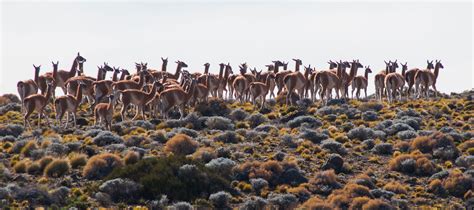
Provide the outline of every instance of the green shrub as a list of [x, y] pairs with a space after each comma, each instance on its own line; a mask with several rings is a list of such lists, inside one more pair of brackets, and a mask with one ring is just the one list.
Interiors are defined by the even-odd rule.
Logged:
[[143, 159], [132, 165], [128, 165], [121, 168], [114, 169], [110, 175], [106, 179], [108, 180], [118, 178], [130, 179], [142, 185], [143, 186], [140, 197], [147, 199], [155, 199], [164, 194], [173, 201], [182, 200], [190, 201], [199, 198], [206, 198], [213, 193], [224, 190], [229, 190], [229, 181], [211, 170], [206, 168], [202, 163], [190, 160], [182, 156], [171, 156], [162, 158], [151, 158]]

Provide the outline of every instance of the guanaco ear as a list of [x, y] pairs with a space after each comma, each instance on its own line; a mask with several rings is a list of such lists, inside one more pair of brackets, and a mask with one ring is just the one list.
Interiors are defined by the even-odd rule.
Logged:
[[77, 56], [80, 56], [80, 53], [78, 51]]
[[428, 65], [430, 63], [428, 59], [427, 62]]
[[36, 67], [33, 63], [34, 68], [36, 68]]

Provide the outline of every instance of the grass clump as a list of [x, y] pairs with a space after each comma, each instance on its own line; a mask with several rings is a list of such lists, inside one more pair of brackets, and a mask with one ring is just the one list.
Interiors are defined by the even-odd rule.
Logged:
[[78, 168], [87, 164], [87, 155], [83, 154], [77, 154], [75, 153], [69, 157], [69, 161], [72, 168], [74, 169]]
[[48, 164], [44, 170], [44, 175], [50, 177], [56, 177], [54, 178], [60, 177], [64, 175], [70, 170], [70, 166], [67, 160], [61, 159], [56, 159], [54, 160]]
[[199, 143], [194, 140], [190, 137], [184, 134], [176, 134], [176, 135], [166, 142], [165, 147], [164, 146], [165, 151], [170, 152], [176, 155], [186, 155], [191, 154], [195, 152], [199, 146]]
[[119, 156], [109, 153], [106, 153], [102, 154], [96, 155], [89, 159], [83, 170], [83, 176], [88, 179], [100, 179], [108, 175], [113, 169], [118, 168], [123, 166], [123, 163]]

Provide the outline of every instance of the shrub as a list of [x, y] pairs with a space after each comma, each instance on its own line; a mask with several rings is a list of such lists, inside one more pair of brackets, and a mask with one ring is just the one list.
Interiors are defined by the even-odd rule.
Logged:
[[202, 162], [208, 162], [217, 157], [216, 156], [214, 149], [210, 147], [200, 147], [192, 156], [193, 160], [194, 160]]
[[287, 124], [290, 128], [295, 128], [300, 126], [304, 123], [306, 123], [312, 128], [316, 128], [322, 126], [322, 122], [314, 117], [312, 116], [299, 116], [289, 121]]
[[364, 140], [368, 139], [373, 138], [374, 134], [374, 131], [370, 128], [363, 127], [359, 127], [357, 128], [351, 129], [347, 134], [347, 136], [351, 139], [355, 139]]
[[226, 208], [227, 208], [229, 204], [229, 200], [233, 197], [228, 193], [223, 191], [219, 191], [219, 192], [212, 194], [209, 196], [209, 200], [212, 202], [213, 206], [219, 209]]
[[124, 163], [127, 165], [133, 164], [139, 161], [140, 157], [140, 154], [134, 151], [130, 151], [125, 155], [124, 159]]
[[341, 155], [343, 155], [347, 154], [347, 150], [344, 148], [342, 144], [331, 139], [328, 139], [321, 142], [321, 147], [324, 149], [326, 149], [333, 153], [337, 153]]
[[101, 185], [99, 186], [99, 190], [110, 195], [110, 197], [114, 202], [129, 201], [133, 201], [134, 198], [136, 198], [142, 187], [141, 185], [131, 180], [125, 179], [117, 178], [115, 179], [109, 180], [105, 182]]
[[334, 170], [325, 170], [327, 171], [323, 171], [317, 172], [314, 178], [310, 180], [310, 183], [313, 187], [310, 188], [313, 192], [318, 194], [329, 195], [333, 190], [341, 188], [342, 186], [338, 181], [335, 173]]
[[307, 179], [300, 173], [298, 168], [296, 164], [285, 162], [279, 162], [271, 160], [264, 162], [254, 161], [250, 162], [246, 162], [242, 164], [237, 166], [233, 169], [236, 180], [247, 180], [255, 178], [260, 178], [264, 179], [268, 181], [270, 185], [275, 186], [281, 184], [286, 184], [297, 185], [301, 183], [307, 182]]
[[213, 193], [224, 190], [229, 190], [229, 184], [228, 180], [205, 167], [201, 163], [190, 160], [182, 156], [168, 156], [170, 157], [158, 158], [152, 157], [141, 160], [135, 164], [116, 169], [109, 175], [108, 180], [118, 178], [133, 180], [143, 186], [137, 197], [148, 199], [154, 199], [159, 196], [165, 194], [172, 200], [193, 200], [197, 198], [201, 198], [206, 197]]
[[230, 113], [230, 109], [224, 101], [220, 99], [211, 99], [207, 102], [202, 103], [198, 103], [195, 107], [194, 110], [199, 113], [203, 116], [225, 116], [229, 114]]
[[390, 126], [384, 130], [388, 135], [394, 135], [401, 131], [411, 130], [413, 131], [414, 129], [410, 126], [408, 124], [402, 123], [394, 123], [394, 124]]
[[184, 134], [194, 138], [198, 137], [198, 134], [200, 134], [196, 131], [195, 130], [184, 127], [179, 127], [181, 128], [174, 128], [166, 135], [168, 139], [173, 137], [174, 135], [179, 134]]
[[225, 175], [229, 175], [232, 170], [232, 169], [236, 164], [233, 160], [226, 158], [220, 157], [210, 161], [209, 163], [205, 164], [205, 168], [206, 167], [215, 171], [218, 173]]
[[95, 137], [92, 140], [93, 143], [99, 146], [103, 146], [113, 144], [118, 144], [123, 143], [123, 139], [118, 136], [114, 134], [109, 131], [102, 131]]
[[411, 154], [403, 154], [398, 156], [394, 158], [389, 161], [389, 166], [390, 170], [398, 171], [403, 173], [412, 174], [414, 173], [418, 175], [425, 176], [434, 174], [437, 170], [436, 165], [422, 154], [413, 153]]
[[411, 146], [412, 150], [419, 150], [423, 153], [428, 153], [432, 154], [437, 157], [444, 159], [454, 159], [459, 156], [459, 151], [456, 147], [451, 137], [440, 132], [436, 132], [428, 136], [419, 136], [413, 140]]
[[388, 182], [384, 187], [384, 189], [395, 193], [398, 194], [407, 194], [407, 190], [406, 187], [397, 182]]
[[69, 161], [72, 168], [74, 169], [78, 168], [87, 164], [87, 155], [83, 154], [75, 154], [70, 156]]
[[40, 168], [41, 166], [41, 171], [43, 171], [49, 163], [50, 163], [55, 159], [51, 156], [46, 156], [42, 158], [39, 160]]
[[161, 131], [151, 131], [150, 136], [149, 134], [149, 138], [150, 138], [154, 141], [156, 141], [160, 143], [164, 143], [166, 142], [168, 138], [165, 136], [165, 132]]
[[26, 172], [28, 165], [32, 162], [28, 159], [24, 159], [22, 160], [17, 162], [13, 167], [14, 171], [17, 173], [26, 173]]
[[278, 209], [291, 209], [295, 208], [298, 203], [298, 200], [296, 196], [292, 194], [276, 194], [278, 195], [273, 195], [269, 200], [269, 202], [278, 207]]
[[267, 187], [268, 187], [269, 183], [264, 179], [260, 178], [255, 178], [257, 179], [251, 179], [249, 180], [255, 192], [260, 193], [262, 189], [263, 189]]
[[44, 175], [50, 177], [60, 177], [64, 175], [68, 172], [70, 168], [69, 164], [67, 160], [60, 159], [56, 159], [49, 163], [44, 170]]
[[458, 165], [459, 166], [468, 168], [474, 165], [474, 155], [464, 156], [465, 155], [458, 157], [455, 162], [457, 166]]
[[194, 153], [199, 146], [199, 143], [192, 139], [188, 136], [184, 134], [178, 134], [176, 135], [166, 142], [165, 147], [165, 151], [170, 152], [177, 155], [186, 155]]
[[401, 131], [397, 133], [397, 135], [400, 139], [404, 140], [411, 139], [417, 137], [417, 133], [415, 131], [409, 130], [405, 130], [407, 131]]
[[251, 128], [254, 128], [268, 121], [268, 120], [269, 119], [260, 113], [255, 113], [257, 114], [253, 114], [246, 118], [247, 122], [248, 121]]
[[445, 195], [446, 191], [443, 186], [442, 182], [438, 179], [435, 179], [431, 181], [428, 187], [428, 192], [434, 193], [435, 194], [441, 196]]
[[303, 128], [300, 133], [301, 133], [299, 137], [300, 138], [306, 139], [316, 144], [319, 144], [320, 142], [329, 138], [328, 135], [325, 134], [311, 129]]
[[22, 125], [14, 124], [1, 124], [0, 127], [0, 137], [5, 136], [11, 136], [18, 137], [24, 131], [24, 127]]
[[362, 207], [363, 210], [376, 210], [383, 209], [392, 210], [397, 209], [391, 205], [380, 199], [372, 199], [374, 200], [370, 200], [365, 204]]
[[392, 154], [393, 150], [393, 145], [389, 143], [382, 143], [375, 145], [375, 146], [372, 150], [374, 153], [384, 155], [388, 155]]
[[215, 141], [217, 141], [225, 143], [237, 143], [241, 142], [243, 138], [235, 132], [233, 131], [225, 131], [224, 133], [214, 138]]
[[[172, 205], [170, 209], [173, 210], [193, 210], [193, 206], [190, 203], [182, 201], [180, 202], [178, 202]], [[199, 106], [199, 103], [198, 104]]]
[[214, 116], [212, 117], [208, 117], [205, 124], [209, 129], [226, 130], [230, 130], [234, 129], [234, 125], [230, 119], [223, 117], [218, 116]]
[[38, 162], [35, 162], [31, 163], [28, 167], [27, 165], [27, 170], [26, 168], [27, 173], [33, 175], [37, 175], [41, 174], [42, 171], [41, 168], [40, 164]]
[[265, 209], [265, 208], [268, 203], [266, 200], [260, 197], [251, 197], [250, 199], [246, 199], [244, 203], [239, 207], [240, 210], [244, 210], [259, 209]]
[[362, 115], [362, 119], [366, 121], [374, 121], [378, 119], [378, 116], [376, 112], [372, 111], [365, 111], [367, 112], [363, 112]]
[[35, 141], [33, 140], [29, 141], [28, 141], [25, 146], [21, 149], [21, 154], [22, 154], [27, 157], [31, 156], [32, 152], [38, 148], [38, 147]]
[[367, 111], [372, 110], [378, 112], [383, 109], [383, 104], [378, 102], [371, 102], [373, 101], [369, 102], [361, 103], [358, 108], [359, 108], [359, 110], [363, 111]]
[[118, 168], [123, 166], [123, 163], [119, 156], [109, 153], [104, 153], [102, 154], [96, 155], [90, 158], [85, 166], [83, 170], [83, 176], [88, 179], [100, 179], [108, 175], [113, 169]]
[[241, 108], [236, 109], [232, 110], [229, 116], [232, 120], [237, 121], [241, 121], [248, 117], [249, 114]]
[[327, 203], [326, 203], [321, 199], [317, 197], [312, 197], [303, 203], [303, 204], [299, 207], [303, 209], [328, 210], [332, 210], [333, 208], [333, 206]]
[[470, 190], [474, 190], [474, 187], [472, 183], [474, 182], [473, 178], [471, 177], [466, 176], [463, 174], [459, 172], [451, 172], [447, 178], [443, 181], [443, 185], [446, 190], [450, 195], [458, 197], [463, 197], [466, 192]]

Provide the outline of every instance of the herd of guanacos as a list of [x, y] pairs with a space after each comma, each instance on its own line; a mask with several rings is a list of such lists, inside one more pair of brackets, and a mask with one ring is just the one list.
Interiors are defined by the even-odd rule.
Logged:
[[[204, 73], [191, 73], [183, 68], [189, 67], [184, 61], [176, 61], [177, 66], [174, 74], [167, 71], [168, 59], [163, 57], [161, 70], [148, 69], [147, 63], [136, 63], [136, 72], [132, 74], [127, 70], [110, 66], [106, 63], [98, 68], [98, 73], [96, 78], [84, 75], [83, 66], [86, 59], [77, 53], [70, 70], [58, 70], [59, 62], [53, 63], [53, 70], [40, 75], [40, 66], [33, 65], [35, 69], [34, 80], [18, 81], [17, 86], [21, 101], [25, 127], [31, 126], [28, 120], [33, 111], [38, 111], [38, 126], [40, 126], [42, 114], [48, 120], [44, 112], [45, 107], [52, 102], [57, 121], [61, 126], [62, 118], [66, 114], [66, 128], [71, 114], [76, 127], [76, 113], [84, 97], [88, 102], [95, 117], [95, 124], [104, 123], [107, 129], [111, 129], [112, 120], [115, 106], [121, 104], [121, 118], [126, 121], [126, 112], [131, 105], [136, 108], [135, 120], [140, 114], [146, 119], [145, 111], [149, 110], [154, 117], [159, 110], [162, 117], [168, 118], [168, 112], [176, 106], [183, 118], [185, 106], [207, 101], [209, 97], [225, 99], [236, 99], [242, 103], [250, 101], [257, 106], [264, 107], [266, 97], [275, 98], [275, 87], [278, 95], [284, 96], [287, 105], [296, 103], [297, 100], [307, 97], [315, 101], [318, 95], [324, 103], [332, 97], [333, 89], [336, 94], [335, 98], [349, 98], [349, 86], [353, 87], [350, 95], [359, 99], [362, 88], [367, 98], [368, 74], [373, 72], [367, 65], [363, 76], [357, 76], [358, 69], [365, 67], [357, 60], [349, 61], [329, 61], [329, 70], [317, 70], [309, 66], [304, 66], [304, 71], [300, 70], [303, 62], [299, 59], [293, 59], [295, 66], [294, 70], [288, 70], [288, 62], [274, 61], [268, 65], [266, 71], [249, 68], [246, 63], [239, 65], [240, 74], [234, 74], [230, 64], [220, 63], [219, 74], [209, 73], [210, 63], [204, 64]], [[440, 68], [444, 68], [441, 61], [427, 61], [426, 69], [415, 68], [408, 70], [407, 64], [400, 63], [402, 67], [402, 73], [397, 73], [398, 61], [385, 62], [386, 68], [375, 75], [376, 100], [383, 100], [384, 95], [390, 103], [398, 97], [429, 97], [429, 88], [432, 87], [436, 94], [436, 82]], [[55, 91], [57, 87], [61, 88], [64, 94], [55, 98]], [[114, 73], [111, 80], [106, 79], [106, 75], [109, 71]], [[349, 73], [345, 72], [349, 68]]]

